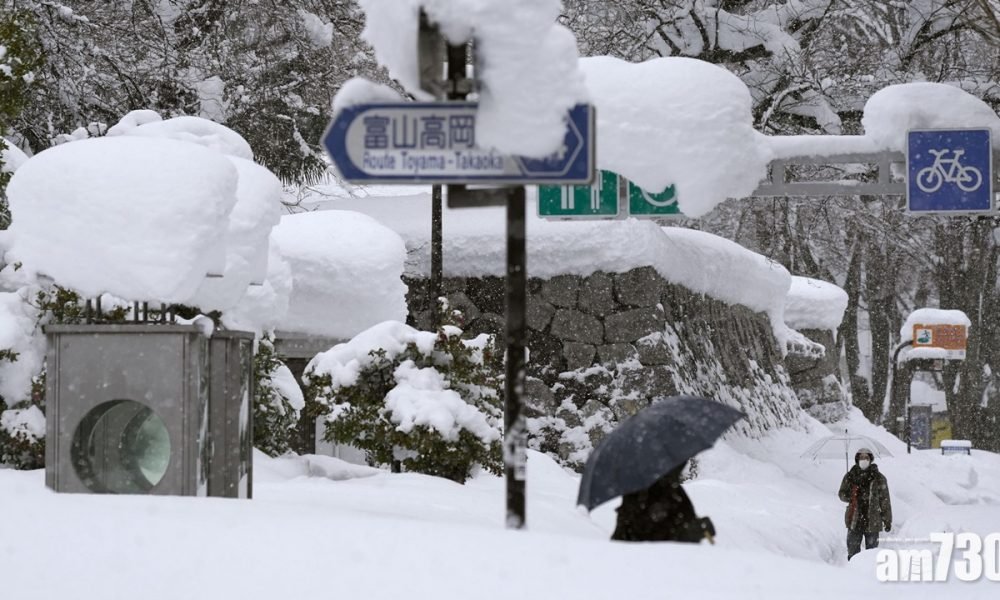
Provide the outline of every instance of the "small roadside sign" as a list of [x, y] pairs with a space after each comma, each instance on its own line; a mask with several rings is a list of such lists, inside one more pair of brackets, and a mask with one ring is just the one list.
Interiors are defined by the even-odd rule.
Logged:
[[913, 348], [937, 348], [945, 350], [945, 359], [965, 359], [967, 344], [967, 327], [963, 325], [929, 324], [913, 324]]
[[611, 171], [601, 170], [594, 183], [588, 186], [539, 186], [538, 195], [538, 216], [554, 218], [584, 218], [588, 217], [609, 218], [615, 217], [620, 213], [619, 192], [619, 176]]
[[629, 211], [629, 216], [653, 216], [658, 217], [683, 216], [678, 206], [675, 186], [670, 186], [659, 193], [652, 193], [647, 191], [630, 181], [628, 185]]
[[344, 180], [353, 183], [411, 183], [524, 185], [542, 183], [589, 184], [594, 178], [594, 109], [589, 105], [576, 105], [567, 114], [567, 129], [562, 147], [552, 155], [540, 159], [505, 155], [478, 147], [475, 139], [477, 104], [472, 102], [440, 102], [426, 103], [408, 102], [388, 104], [361, 104], [347, 107], [338, 112], [322, 138], [322, 144]]
[[962, 129], [958, 130], [910, 130], [907, 134], [907, 211], [912, 214], [943, 214], [956, 215], [993, 213], [995, 209], [994, 203], [991, 138], [989, 129]]
[[608, 219], [634, 217], [639, 218], [664, 218], [684, 216], [679, 209], [674, 185], [658, 193], [651, 193], [612, 171], [600, 170], [598, 180], [592, 186], [539, 186], [538, 201], [538, 215], [544, 218], [559, 220], [598, 218]]

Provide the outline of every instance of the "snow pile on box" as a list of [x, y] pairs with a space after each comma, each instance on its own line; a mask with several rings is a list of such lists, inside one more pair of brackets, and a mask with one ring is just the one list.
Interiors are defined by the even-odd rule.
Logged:
[[992, 108], [980, 99], [957, 87], [940, 83], [918, 82], [888, 86], [878, 91], [865, 104], [862, 122], [866, 137], [872, 139], [880, 149], [903, 151], [906, 147], [906, 134], [908, 129], [939, 129], [990, 128], [993, 140], [1000, 140], [1000, 118]]
[[405, 321], [407, 313], [405, 298], [406, 288], [401, 279], [406, 253], [403, 242], [397, 234], [371, 218], [358, 213], [343, 211], [318, 211], [284, 216], [272, 233], [292, 271], [293, 287], [287, 315], [279, 321], [278, 329], [348, 339], [377, 323], [389, 320]]
[[362, 0], [360, 4], [366, 13], [366, 25], [362, 37], [373, 46], [378, 60], [417, 99], [430, 100], [431, 96], [420, 88], [418, 62], [416, 51], [420, 7], [424, 8], [429, 18], [450, 42], [460, 44], [471, 38], [475, 39], [481, 88], [475, 135], [478, 146], [509, 154], [539, 157], [553, 153], [564, 140], [566, 115], [571, 106], [586, 100], [586, 91], [578, 69], [575, 37], [557, 22], [561, 8], [559, 0]]
[[230, 214], [228, 226], [224, 236], [226, 263], [221, 277], [206, 278], [191, 302], [204, 310], [225, 310], [235, 305], [243, 296], [251, 284], [262, 285], [267, 276], [268, 266], [268, 241], [272, 228], [278, 224], [283, 190], [280, 180], [267, 169], [249, 160], [228, 156], [238, 174], [237, 201]]
[[251, 285], [236, 305], [223, 313], [222, 322], [229, 329], [256, 331], [273, 330], [287, 314], [292, 288], [292, 274], [290, 264], [283, 258], [280, 248], [271, 233], [268, 244], [268, 257], [266, 277], [261, 285]]
[[636, 64], [602, 56], [579, 60], [597, 115], [597, 166], [621, 174], [649, 192], [658, 193], [675, 184], [680, 209], [686, 216], [699, 218], [724, 200], [749, 196], [765, 176], [771, 152], [764, 136], [753, 129], [751, 93], [742, 81], [724, 68], [699, 60], [677, 57], [659, 58]]
[[821, 280], [798, 276], [792, 276], [791, 285], [785, 300], [784, 321], [790, 327], [797, 330], [808, 329], [825, 330], [835, 332], [840, 325], [848, 303], [848, 297], [845, 291], [837, 285]]
[[23, 265], [87, 296], [98, 296], [106, 292], [128, 300], [188, 302], [217, 257], [211, 252], [228, 225], [228, 216], [236, 201], [237, 172], [228, 159], [214, 151], [181, 141], [140, 137], [107, 137], [67, 143], [47, 150], [31, 158], [15, 172], [7, 191], [13, 218], [7, 262], [21, 261]]
[[157, 112], [149, 110], [137, 110], [129, 113], [107, 131], [107, 136], [134, 136], [172, 139], [189, 142], [209, 148], [223, 154], [253, 161], [253, 152], [248, 142], [238, 134], [225, 126], [200, 117], [184, 116], [163, 120]]
[[[964, 325], [967, 329], [971, 327], [971, 321], [963, 311], [951, 309], [919, 308], [910, 313], [900, 329], [900, 342], [913, 341], [913, 330], [916, 325]], [[940, 359], [947, 358], [948, 352], [945, 348], [929, 347], [908, 347], [901, 352], [899, 358], [901, 362], [918, 359]]]

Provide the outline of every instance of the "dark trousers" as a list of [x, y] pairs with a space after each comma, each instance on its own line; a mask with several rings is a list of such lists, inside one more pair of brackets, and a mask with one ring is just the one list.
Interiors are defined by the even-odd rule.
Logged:
[[878, 547], [879, 541], [879, 531], [869, 532], [855, 531], [849, 529], [847, 535], [848, 560], [861, 551], [861, 542], [863, 536], [865, 543], [865, 548], [869, 549]]

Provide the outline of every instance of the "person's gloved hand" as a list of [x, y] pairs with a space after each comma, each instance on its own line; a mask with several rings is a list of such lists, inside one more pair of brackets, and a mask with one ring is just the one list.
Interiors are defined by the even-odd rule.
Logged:
[[884, 525], [884, 530], [885, 532], [889, 532], [891, 530], [891, 526], [892, 526], [891, 522], [885, 522]]

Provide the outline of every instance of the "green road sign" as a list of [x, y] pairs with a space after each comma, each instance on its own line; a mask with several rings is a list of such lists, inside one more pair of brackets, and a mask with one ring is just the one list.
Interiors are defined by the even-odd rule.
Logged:
[[628, 186], [629, 208], [629, 216], [683, 216], [678, 207], [675, 186], [670, 186], [660, 193], [655, 194], [644, 190], [630, 181]]
[[594, 185], [588, 186], [539, 186], [538, 199], [538, 212], [541, 217], [573, 218], [614, 217], [619, 214], [619, 176], [612, 172], [602, 170]]

